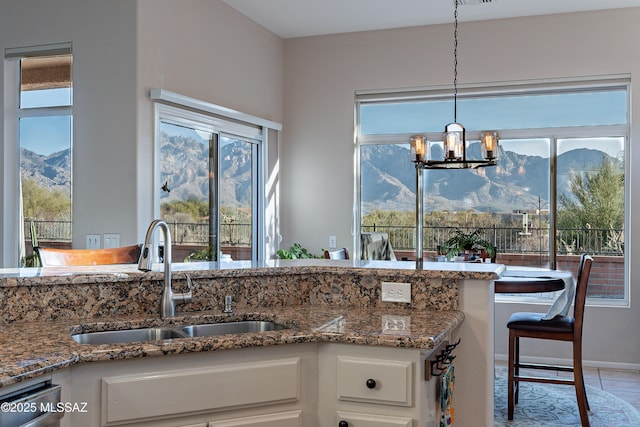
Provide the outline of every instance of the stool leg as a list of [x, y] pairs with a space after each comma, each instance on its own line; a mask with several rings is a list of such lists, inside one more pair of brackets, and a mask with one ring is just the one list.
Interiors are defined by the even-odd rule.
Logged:
[[574, 380], [576, 391], [577, 402], [581, 420], [582, 427], [590, 427], [590, 424], [587, 412], [589, 408], [584, 381], [582, 364], [581, 347], [578, 343], [574, 343], [574, 353], [573, 357], [574, 369]]
[[[516, 377], [520, 375], [519, 368], [520, 368], [519, 363], [519, 336], [515, 335], [515, 354], [514, 373]], [[515, 401], [514, 399], [515, 404], [517, 404], [519, 399], [519, 382], [514, 379]]]
[[514, 398], [514, 380], [516, 348], [517, 338], [514, 331], [510, 329], [509, 332], [509, 342], [508, 365], [508, 420], [513, 420], [514, 412], [514, 407], [515, 403]]

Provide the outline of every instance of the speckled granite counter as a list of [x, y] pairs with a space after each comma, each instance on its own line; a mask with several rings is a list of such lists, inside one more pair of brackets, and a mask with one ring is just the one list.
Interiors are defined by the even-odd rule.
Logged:
[[[466, 280], [496, 280], [502, 266], [437, 263], [417, 271], [411, 262], [314, 261], [282, 262], [259, 266], [241, 263], [219, 266], [206, 263], [174, 266], [175, 288], [185, 280], [180, 271], [188, 270], [194, 282], [192, 303], [179, 308], [185, 314], [170, 321], [184, 324], [207, 323], [223, 320], [273, 320], [291, 328], [265, 333], [177, 339], [153, 342], [111, 345], [83, 345], [71, 340], [71, 332], [118, 329], [166, 324], [158, 315], [159, 302], [162, 291], [162, 275], [159, 268], [147, 273], [140, 272], [133, 266], [93, 267], [83, 268], [0, 270], [0, 297], [5, 307], [1, 316], [0, 387], [2, 387], [78, 363], [204, 351], [310, 342], [331, 342], [432, 349], [461, 324], [465, 316], [459, 309], [458, 297], [460, 282]], [[402, 304], [381, 302], [379, 284], [383, 281], [410, 281], [412, 285], [412, 303]], [[226, 293], [234, 296], [235, 314], [221, 314], [222, 301]]]

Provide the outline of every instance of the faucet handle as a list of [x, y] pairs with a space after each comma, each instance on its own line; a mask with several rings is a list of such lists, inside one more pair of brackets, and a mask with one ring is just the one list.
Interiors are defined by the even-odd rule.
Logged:
[[181, 292], [178, 296], [182, 297], [183, 303], [187, 303], [191, 302], [192, 298], [192, 281], [189, 275], [190, 274], [185, 273], [186, 282], [187, 286], [187, 292]]

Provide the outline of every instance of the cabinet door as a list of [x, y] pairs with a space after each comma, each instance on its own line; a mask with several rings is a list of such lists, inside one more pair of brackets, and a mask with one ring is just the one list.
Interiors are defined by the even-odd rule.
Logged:
[[270, 414], [224, 420], [210, 422], [208, 427], [235, 427], [239, 426], [246, 427], [302, 427], [302, 415], [301, 411], [289, 411]]
[[339, 426], [341, 422], [347, 422], [347, 427], [413, 427], [413, 420], [410, 418], [390, 416], [375, 415], [338, 411], [335, 426]]
[[183, 416], [193, 413], [220, 410], [225, 408], [258, 406], [297, 401], [300, 397], [300, 358], [288, 358], [261, 362], [228, 364], [208, 368], [186, 369], [106, 377], [102, 377], [102, 407], [103, 425], [114, 425], [152, 417]]

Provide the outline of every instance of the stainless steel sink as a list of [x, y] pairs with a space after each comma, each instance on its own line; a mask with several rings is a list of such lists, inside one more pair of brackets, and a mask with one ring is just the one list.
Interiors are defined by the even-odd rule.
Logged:
[[184, 338], [188, 336], [181, 331], [176, 329], [165, 327], [153, 327], [149, 328], [133, 329], [105, 331], [99, 331], [71, 335], [73, 339], [80, 344], [110, 344], [132, 342], [156, 341], [160, 340], [176, 338]]
[[81, 344], [110, 344], [167, 340], [165, 339], [200, 337], [229, 334], [257, 333], [278, 330], [287, 329], [287, 327], [271, 321], [252, 321], [241, 321], [188, 325], [182, 326], [178, 325], [171, 327], [167, 326], [132, 329], [89, 332], [71, 335], [72, 339]]
[[182, 331], [192, 337], [197, 337], [217, 335], [228, 334], [257, 333], [270, 331], [288, 329], [284, 326], [270, 321], [235, 321], [237, 322], [218, 323], [191, 325], [182, 327]]

